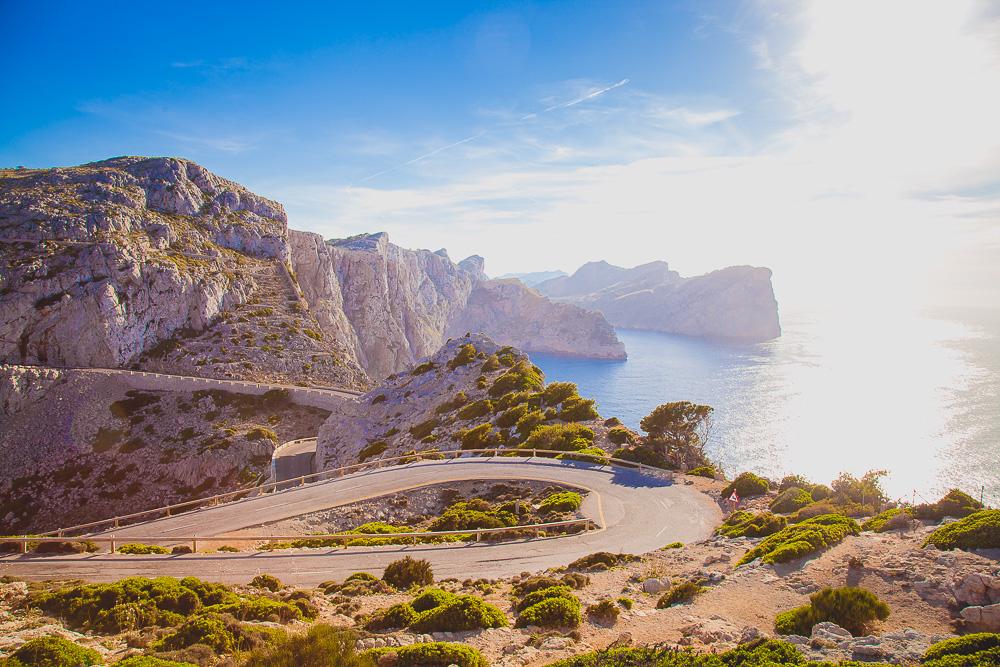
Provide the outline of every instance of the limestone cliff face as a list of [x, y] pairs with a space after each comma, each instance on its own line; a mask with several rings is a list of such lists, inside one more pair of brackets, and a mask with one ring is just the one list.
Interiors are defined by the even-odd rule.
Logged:
[[197, 164], [182, 159], [125, 157], [69, 168], [0, 171], [0, 362], [92, 367], [117, 367], [134, 364], [166, 372], [364, 387], [369, 378], [331, 339], [323, 339], [288, 273], [287, 218], [281, 205], [213, 174]]
[[484, 260], [476, 255], [454, 264], [445, 251], [407, 250], [392, 244], [385, 233], [358, 236], [349, 239], [325, 241], [317, 234], [293, 231], [289, 234], [293, 266], [307, 301], [325, 329], [335, 331], [354, 346], [359, 363], [377, 380], [407, 367], [438, 349], [447, 337], [469, 332], [484, 332], [504, 344], [515, 345], [527, 351], [543, 351], [606, 358], [624, 358], [624, 348], [603, 316], [570, 305], [554, 303], [516, 281], [488, 281], [483, 271]]
[[541, 283], [536, 289], [550, 297], [604, 314], [611, 323], [618, 327], [652, 330], [692, 336], [758, 342], [772, 339], [781, 335], [777, 304], [771, 282], [771, 272], [768, 268], [743, 266], [729, 267], [700, 276], [684, 278], [669, 268], [666, 262], [654, 262], [629, 269], [614, 266], [602, 261], [587, 263], [571, 276], [562, 277]]

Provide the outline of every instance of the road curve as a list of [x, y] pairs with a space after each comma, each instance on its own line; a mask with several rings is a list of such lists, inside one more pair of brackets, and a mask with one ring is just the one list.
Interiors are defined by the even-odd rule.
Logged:
[[645, 553], [673, 541], [690, 542], [708, 537], [722, 518], [716, 503], [697, 490], [630, 469], [548, 459], [502, 457], [423, 462], [372, 470], [285, 491], [118, 529], [114, 533], [127, 542], [129, 536], [222, 535], [257, 526], [255, 533], [266, 532], [266, 525], [290, 517], [423, 486], [462, 480], [541, 480], [581, 487], [590, 490], [581, 511], [604, 528], [567, 537], [509, 542], [290, 550], [267, 552], [219, 553], [170, 556], [138, 556], [102, 554], [43, 557], [22, 554], [0, 558], [0, 573], [30, 579], [82, 579], [107, 582], [127, 576], [194, 575], [216, 581], [243, 583], [259, 573], [272, 573], [288, 583], [312, 585], [362, 570], [379, 574], [388, 562], [409, 555], [430, 560], [438, 577], [499, 577], [562, 565], [594, 551]]

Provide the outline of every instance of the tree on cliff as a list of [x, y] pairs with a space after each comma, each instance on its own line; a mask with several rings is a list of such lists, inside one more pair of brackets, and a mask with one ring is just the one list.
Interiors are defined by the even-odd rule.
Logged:
[[711, 406], [695, 404], [687, 401], [680, 401], [660, 405], [640, 421], [640, 428], [648, 434], [648, 444], [664, 456], [673, 466], [686, 470], [709, 463], [704, 452], [704, 447], [711, 435], [713, 410]]

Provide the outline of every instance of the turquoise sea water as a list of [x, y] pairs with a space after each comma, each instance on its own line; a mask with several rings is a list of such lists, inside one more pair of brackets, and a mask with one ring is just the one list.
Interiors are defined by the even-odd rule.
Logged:
[[582, 395], [596, 399], [602, 416], [616, 415], [633, 428], [656, 404], [685, 399], [714, 406], [715, 424], [708, 452], [730, 474], [747, 469], [774, 476], [793, 471], [827, 483], [841, 471], [856, 473], [881, 468], [891, 471], [886, 485], [892, 496], [921, 499], [957, 486], [978, 496], [982, 490], [991, 505], [1000, 505], [1000, 311], [953, 311], [844, 320], [809, 312], [782, 313], [783, 337], [766, 343], [749, 345], [726, 344], [652, 332], [618, 330], [630, 357], [623, 363], [535, 354], [531, 357], [551, 381], [576, 381]]

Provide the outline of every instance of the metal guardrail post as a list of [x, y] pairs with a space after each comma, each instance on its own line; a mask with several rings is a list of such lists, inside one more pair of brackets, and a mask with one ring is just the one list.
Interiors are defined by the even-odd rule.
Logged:
[[196, 553], [198, 548], [197, 543], [197, 539], [195, 538], [196, 539], [192, 539], [192, 553]]
[[[23, 554], [27, 553], [27, 549], [28, 545], [27, 541], [23, 541], [21, 544], [21, 553]], [[27, 535], [23, 537], [27, 538]]]
[[110, 553], [113, 554], [116, 552], [116, 544], [115, 535], [113, 534], [109, 537], [111, 537], [110, 546]]

